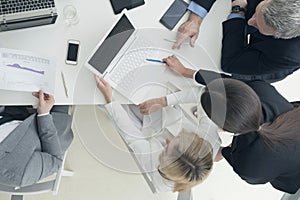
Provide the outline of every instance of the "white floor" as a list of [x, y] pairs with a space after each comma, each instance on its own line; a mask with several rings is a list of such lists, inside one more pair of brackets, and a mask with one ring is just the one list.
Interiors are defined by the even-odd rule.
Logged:
[[[107, 142], [105, 140], [112, 142], [113, 145], [117, 144], [118, 148], [123, 148], [122, 142], [104, 113], [92, 106], [78, 106], [75, 114], [74, 127], [75, 138], [68, 152], [65, 168], [71, 170], [75, 173], [73, 177], [64, 177], [61, 183], [59, 193], [56, 197], [49, 193], [32, 196], [26, 196], [26, 200], [68, 200], [99, 199], [108, 199], [117, 200], [121, 199], [140, 200], [150, 200], [155, 199], [160, 200], [176, 200], [177, 193], [168, 193], [156, 195], [152, 193], [142, 176], [138, 174], [132, 174], [118, 171], [108, 166], [99, 160], [99, 156], [104, 155], [110, 155], [113, 161], [122, 163], [122, 159], [128, 159], [128, 163], [134, 167], [135, 163], [130, 157], [125, 156], [121, 158], [106, 149]], [[273, 200], [278, 200], [282, 197], [282, 192], [277, 191], [269, 185], [250, 185], [241, 180], [232, 170], [230, 166], [224, 160], [215, 164], [213, 172], [205, 182], [193, 189], [193, 195], [195, 200]], [[0, 200], [10, 200], [9, 196], [4, 194], [0, 194]], [[107, 134], [100, 134], [105, 137], [99, 141], [96, 140], [99, 139], [99, 129]], [[94, 147], [90, 146], [93, 141]]]

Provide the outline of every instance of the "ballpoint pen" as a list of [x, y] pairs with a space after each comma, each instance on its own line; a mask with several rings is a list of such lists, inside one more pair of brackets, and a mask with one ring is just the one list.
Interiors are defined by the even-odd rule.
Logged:
[[68, 95], [68, 91], [65, 79], [63, 72], [61, 70], [61, 75], [62, 79], [65, 92], [67, 99], [69, 96]]
[[161, 63], [166, 63], [164, 61], [155, 59], [146, 59], [147, 61]]
[[[178, 41], [176, 40], [164, 38], [164, 40], [168, 42], [175, 43]], [[184, 45], [188, 45], [191, 43], [187, 42], [183, 42], [180, 44]]]

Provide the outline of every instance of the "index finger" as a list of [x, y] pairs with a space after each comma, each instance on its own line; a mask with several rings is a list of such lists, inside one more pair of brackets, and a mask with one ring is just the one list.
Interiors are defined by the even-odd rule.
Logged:
[[38, 94], [39, 95], [39, 99], [42, 100], [44, 100], [44, 93], [41, 89]]
[[95, 75], [94, 76], [95, 80], [97, 81], [101, 78], [99, 76]]
[[166, 58], [164, 58], [163, 61], [167, 66], [169, 66], [170, 58], [168, 57]]
[[184, 40], [189, 36], [185, 34], [179, 32], [178, 35], [179, 35], [176, 42], [175, 43], [172, 48], [173, 49], [179, 49]]
[[105, 81], [103, 77], [100, 77], [100, 81], [104, 84], [102, 85], [109, 86], [109, 84], [106, 80]]
[[37, 98], [39, 98], [39, 93], [37, 92], [32, 92], [32, 95]]
[[143, 107], [143, 106], [145, 102], [141, 103], [137, 106], [140, 108]]

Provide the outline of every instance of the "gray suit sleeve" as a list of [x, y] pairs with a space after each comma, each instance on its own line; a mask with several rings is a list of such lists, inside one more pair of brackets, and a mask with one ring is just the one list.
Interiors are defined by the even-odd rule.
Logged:
[[57, 131], [54, 125], [53, 120], [51, 115], [37, 117], [37, 128], [42, 148], [41, 151], [35, 151], [32, 156], [26, 167], [22, 181], [21, 186], [31, 185], [35, 183], [41, 179], [51, 175], [57, 171], [61, 167], [63, 158], [63, 154], [57, 133]]
[[38, 132], [41, 143], [42, 148], [42, 152], [48, 153], [58, 158], [58, 159], [62, 159], [63, 153], [61, 149], [61, 148], [58, 135], [57, 136], [57, 131], [55, 125], [54, 126], [52, 115], [45, 115], [47, 116], [43, 116], [37, 117], [37, 124]]

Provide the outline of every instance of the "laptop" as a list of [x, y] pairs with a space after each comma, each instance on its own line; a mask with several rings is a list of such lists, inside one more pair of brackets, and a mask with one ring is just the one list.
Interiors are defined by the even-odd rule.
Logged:
[[[148, 58], [152, 58], [157, 54], [157, 50], [155, 48], [151, 48], [151, 42], [146, 39], [135, 27], [127, 15], [123, 14], [110, 29], [92, 52], [84, 65], [95, 74], [98, 75], [103, 76], [106, 81], [117, 91], [129, 100], [135, 104], [140, 103], [145, 100], [145, 96], [149, 95], [149, 91], [158, 91], [162, 88], [160, 83], [163, 79], [162, 74], [166, 69], [162, 63], [151, 63], [145, 60]], [[155, 74], [155, 76], [149, 76], [149, 74]], [[169, 55], [169, 51], [168, 53], [165, 55]]]
[[57, 11], [55, 5], [54, 0], [42, 0], [44, 1], [38, 0], [0, 0], [0, 31], [6, 31], [18, 29], [38, 26], [42, 25], [51, 24], [55, 23], [57, 16]]

